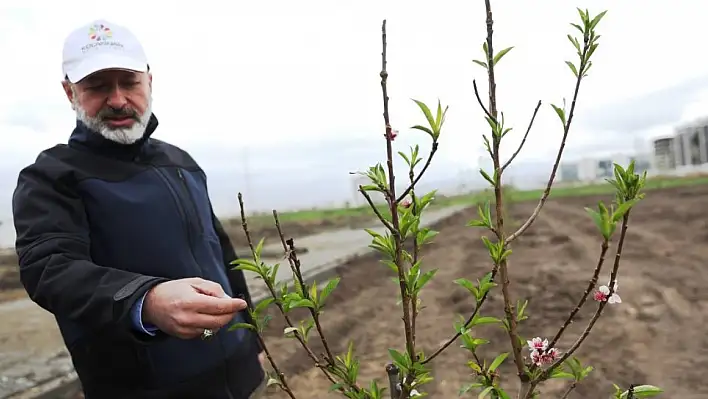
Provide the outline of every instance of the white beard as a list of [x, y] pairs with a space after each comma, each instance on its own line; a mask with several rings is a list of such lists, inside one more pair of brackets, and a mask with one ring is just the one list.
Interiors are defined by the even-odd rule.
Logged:
[[77, 119], [84, 123], [89, 129], [98, 133], [107, 139], [117, 143], [127, 145], [135, 143], [142, 138], [146, 129], [152, 113], [152, 95], [148, 99], [148, 105], [145, 111], [138, 121], [135, 122], [131, 127], [121, 128], [115, 128], [111, 127], [98, 118], [88, 116], [85, 110], [75, 100], [73, 107], [77, 115]]

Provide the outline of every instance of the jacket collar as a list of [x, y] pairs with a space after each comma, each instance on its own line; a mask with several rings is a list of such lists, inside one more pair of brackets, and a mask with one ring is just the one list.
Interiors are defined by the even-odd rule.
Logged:
[[82, 122], [77, 119], [77, 124], [70, 137], [69, 142], [69, 146], [75, 146], [82, 147], [90, 151], [95, 152], [112, 157], [122, 159], [133, 159], [143, 153], [149, 141], [150, 137], [154, 132], [158, 125], [158, 121], [154, 113], [150, 118], [145, 131], [141, 139], [131, 144], [125, 144], [117, 143], [106, 138], [97, 132], [91, 130]]

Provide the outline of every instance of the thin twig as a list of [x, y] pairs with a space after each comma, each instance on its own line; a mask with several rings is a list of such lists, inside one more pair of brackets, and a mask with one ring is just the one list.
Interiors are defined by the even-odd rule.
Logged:
[[[389, 114], [389, 99], [387, 89], [387, 83], [388, 73], [386, 68], [387, 62], [386, 20], [382, 21], [382, 47], [381, 70], [380, 74], [383, 103], [383, 114], [386, 130], [385, 134], [387, 149], [387, 160], [389, 191], [388, 197], [392, 220], [392, 234], [394, 239], [395, 251], [393, 262], [397, 265], [398, 271], [399, 285], [402, 301], [404, 330], [406, 341], [406, 348], [410, 359], [415, 359], [415, 350], [412, 335], [411, 327], [410, 304], [410, 297], [407, 291], [405, 276], [405, 266], [402, 260], [402, 241], [400, 231], [398, 212], [398, 203], [396, 194], [393, 161], [392, 138], [391, 126]], [[400, 395], [403, 396], [408, 394], [407, 390], [404, 386]]]
[[601, 315], [605, 307], [608, 303], [609, 298], [614, 294], [616, 277], [618, 272], [625, 238], [628, 226], [629, 216], [629, 211], [623, 215], [623, 219], [620, 236], [617, 246], [613, 268], [611, 273], [608, 300], [600, 302], [596, 311], [581, 335], [564, 355], [562, 356], [552, 364], [536, 379], [531, 383], [531, 387], [525, 399], [529, 399], [531, 393], [537, 384], [547, 379], [554, 369], [561, 365], [580, 347], [591, 331], [593, 327]]
[[[334, 385], [337, 381], [328, 373], [323, 364], [321, 364], [320, 360], [314, 353], [301, 335], [299, 331], [294, 331], [294, 335], [314, 363], [315, 363], [316, 368], [317, 366]], [[273, 209], [273, 215], [276, 227], [285, 253], [287, 254], [288, 250], [279, 220], [277, 211]], [[276, 300], [276, 305], [280, 311], [289, 327], [294, 328], [294, 324], [291, 319], [287, 314], [284, 309], [281, 302]], [[268, 289], [273, 297], [278, 298], [274, 287], [268, 281], [267, 283]], [[288, 257], [287, 257], [294, 275], [295, 273], [295, 263]], [[242, 218], [245, 219], [242, 210]], [[250, 244], [250, 238], [248, 238], [249, 242]], [[343, 389], [339, 389], [343, 392]]]
[[574, 381], [568, 388], [560, 399], [567, 399], [572, 391], [576, 388], [577, 384], [577, 381]]
[[401, 202], [413, 189], [427, 170], [430, 165], [433, 158], [438, 149], [438, 141], [433, 141], [432, 145], [431, 150], [425, 163], [418, 176], [411, 180], [410, 184], [397, 199], [396, 202]]
[[[302, 288], [305, 299], [309, 299], [309, 292], [305, 284], [301, 271], [300, 262], [297, 257], [293, 239], [287, 239], [286, 253], [288, 254], [288, 259], [292, 266], [295, 277]], [[319, 321], [319, 316], [314, 309], [308, 307], [319, 335], [326, 352], [326, 361], [330, 367], [334, 367], [335, 361], [324, 334]], [[242, 222], [249, 245], [252, 250], [255, 258], [256, 254], [248, 230], [242, 198], [239, 192], [239, 202], [241, 209]], [[283, 237], [279, 222], [277, 219], [277, 212], [273, 211], [276, 219], [276, 226], [282, 239]], [[274, 290], [271, 286], [271, 293], [277, 298]], [[312, 355], [316, 359], [313, 352], [306, 348]], [[320, 362], [316, 360], [316, 365]], [[291, 322], [289, 326], [293, 326]]]
[[476, 80], [473, 80], [473, 87], [476, 98], [480, 106], [483, 110], [485, 113], [487, 117], [496, 122], [496, 116], [493, 116], [484, 104], [480, 97], [478, 89], [476, 84]]
[[[296, 399], [292, 391], [287, 384], [285, 376], [280, 370], [271, 355], [262, 337], [260, 332], [256, 330], [255, 332], [258, 340], [272, 367], [279, 379], [281, 388], [293, 399]], [[242, 193], [238, 193], [238, 201], [239, 203], [243, 230], [245, 235], [254, 260], [258, 258], [258, 255], [253, 244], [247, 221], [245, 214], [245, 209], [242, 196]], [[269, 290], [282, 314], [286, 318], [286, 322], [292, 327], [292, 324], [282, 308], [282, 304], [277, 301], [277, 296], [270, 281], [264, 279]], [[309, 348], [305, 345], [305, 347], [309, 353]], [[258, 327], [253, 324], [254, 329]], [[316, 365], [318, 362], [315, 358]], [[299, 335], [296, 336], [300, 339]]]
[[[517, 231], [506, 238], [508, 243], [513, 241], [521, 235], [531, 226], [538, 216], [546, 201], [550, 194], [566, 143], [567, 138], [573, 118], [583, 74], [579, 72], [576, 82], [572, 102], [567, 121], [565, 123], [563, 135], [550, 176], [545, 189], [537, 205], [531, 215]], [[590, 47], [590, 43], [585, 41], [581, 58], [580, 71], [584, 71], [587, 63], [587, 53]]]
[[280, 370], [276, 364], [269, 351], [265, 342], [259, 333], [257, 333], [258, 340], [266, 355], [274, 371], [278, 377], [280, 383], [280, 387], [286, 392], [291, 399], [296, 399], [296, 397], [287, 383], [285, 375]]
[[[502, 259], [499, 263], [499, 270], [502, 286], [502, 291], [504, 303], [504, 309], [508, 325], [507, 330], [513, 351], [513, 357], [517, 370], [517, 374], [522, 384], [526, 384], [528, 379], [521, 351], [521, 345], [518, 337], [516, 316], [514, 312], [509, 286], [508, 263], [506, 259]], [[501, 183], [501, 171], [499, 155], [499, 149], [501, 137], [493, 134], [493, 161], [496, 179], [494, 186], [495, 196], [495, 211], [496, 223], [495, 227], [498, 240], [508, 247], [504, 235], [504, 218], [503, 214], [504, 206], [503, 191]], [[489, 105], [488, 112], [496, 122], [497, 115], [496, 92], [496, 85], [493, 60], [494, 56], [493, 43], [493, 17], [490, 0], [485, 0], [487, 33], [487, 66], [489, 86]]]
[[[431, 355], [421, 362], [422, 365], [429, 363], [444, 351], [463, 334], [459, 332], [457, 332], [442, 345]], [[474, 318], [478, 313], [480, 309], [485, 302], [487, 298], [489, 291], [483, 296], [480, 300], [471, 315], [467, 319], [463, 325], [468, 325]], [[498, 265], [495, 265], [492, 271], [490, 282], [493, 282], [496, 275], [498, 271]]]
[[[326, 360], [330, 367], [335, 367], [335, 359], [333, 353], [330, 348], [321, 325], [318, 312], [315, 309], [307, 307], [312, 317], [319, 336], [326, 353]], [[296, 277], [299, 281], [300, 284], [303, 289], [303, 299], [311, 299], [303, 278], [301, 270], [301, 264], [297, 256], [293, 238], [287, 238], [286, 242], [288, 249], [288, 255], [295, 265], [296, 273]]]
[[[418, 312], [417, 304], [418, 300], [418, 296], [416, 292], [413, 292], [411, 296], [411, 318], [412, 316], [411, 324], [412, 338], [415, 345], [416, 338], [416, 324]], [[411, 166], [409, 173], [409, 178], [411, 181], [411, 189], [410, 193], [411, 197], [411, 211], [414, 216], [418, 216], [419, 212], [417, 208], [415, 190], [412, 188], [416, 185], [414, 178], [414, 171]], [[419, 259], [419, 251], [417, 234], [413, 234], [413, 251], [411, 265], [417, 264]]]
[[539, 100], [533, 114], [526, 131], [517, 149], [513, 154], [501, 168], [502, 174], [506, 170], [520, 152], [522, 149], [525, 143], [533, 125], [536, 115], [539, 110], [542, 103], [541, 100]]
[[599, 275], [604, 263], [606, 254], [609, 247], [609, 243], [607, 239], [604, 239], [602, 244], [599, 258], [592, 277], [589, 281], [585, 291], [574, 309], [573, 309], [564, 323], [551, 341], [548, 347], [552, 349], [562, 336], [567, 327], [573, 322], [574, 318], [583, 306], [591, 292], [592, 292], [597, 283]]
[[378, 209], [369, 194], [364, 190], [362, 185], [359, 185], [359, 190], [362, 194], [378, 218], [390, 232], [394, 229], [390, 222], [388, 222]]

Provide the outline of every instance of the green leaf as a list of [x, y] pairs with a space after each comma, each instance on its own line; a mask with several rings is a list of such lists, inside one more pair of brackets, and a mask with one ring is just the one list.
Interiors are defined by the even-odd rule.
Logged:
[[311, 300], [305, 299], [299, 299], [301, 300], [294, 301], [290, 304], [290, 308], [292, 309], [296, 308], [305, 307], [314, 309], [315, 308], [314, 304]]
[[499, 395], [499, 399], [511, 399], [511, 397], [505, 391], [500, 388], [495, 388], [495, 392]]
[[389, 353], [389, 354], [396, 365], [407, 370], [408, 368], [408, 363], [407, 356], [400, 352], [394, 349], [388, 349]]
[[504, 360], [508, 357], [509, 353], [502, 353], [495, 358], [490, 365], [488, 369], [489, 372], [493, 372], [501, 365]]
[[488, 386], [478, 395], [478, 399], [483, 399], [487, 397], [491, 392], [494, 388], [493, 386]]
[[580, 31], [580, 33], [584, 35], [584, 33], [585, 33], [583, 28], [579, 25], [574, 23], [571, 23], [572, 26], [576, 28], [576, 29]]
[[596, 27], [599, 22], [600, 22], [607, 12], [607, 10], [605, 10], [594, 17], [590, 23], [590, 28], [593, 29]]
[[432, 130], [435, 126], [435, 123], [431, 112], [428, 106], [422, 102], [414, 99], [413, 100], [419, 107], [424, 114]]
[[338, 285], [340, 281], [340, 277], [336, 277], [328, 282], [324, 289], [322, 291], [320, 295], [319, 304], [323, 305], [330, 294], [335, 290]]
[[255, 328], [252, 324], [248, 323], [233, 323], [228, 329], [228, 331], [233, 331], [239, 329], [247, 329], [255, 331]]
[[453, 282], [465, 288], [477, 298], [479, 298], [479, 292], [477, 288], [472, 282], [466, 279], [462, 278], [457, 279]]
[[600, 232], [604, 231], [603, 230], [604, 223], [602, 219], [602, 215], [598, 212], [590, 208], [586, 207], [585, 209], [586, 211], [590, 216]]
[[513, 46], [504, 49], [497, 53], [493, 60], [493, 65], [495, 65], [500, 61], [502, 57], [508, 53], [509, 51], [513, 49]]
[[418, 278], [417, 283], [417, 289], [422, 289], [434, 276], [437, 273], [438, 269], [433, 269], [423, 274]]
[[[660, 388], [655, 386], [649, 385], [640, 385], [634, 387], [634, 398], [645, 398], [657, 396], [659, 394], [665, 392]], [[620, 399], [626, 399], [628, 395], [628, 391], [626, 391], [621, 394]]]
[[573, 45], [576, 49], [579, 54], [581, 50], [579, 43], [576, 38], [575, 38], [569, 34], [567, 36], [569, 40]]
[[472, 326], [477, 326], [481, 325], [490, 324], [501, 323], [501, 320], [497, 318], [489, 316], [484, 316], [482, 317], [478, 317], [474, 318], [470, 324], [470, 328]]
[[493, 187], [495, 184], [495, 183], [493, 179], [482, 169], [480, 167], [479, 172]]
[[566, 61], [567, 66], [568, 65], [575, 77], [578, 77], [578, 71], [576, 67], [572, 62], [568, 61]]
[[398, 151], [398, 153], [404, 160], [409, 167], [411, 166], [411, 162], [407, 155], [401, 151]]
[[255, 307], [254, 311], [252, 311], [256, 314], [259, 314], [264, 310], [272, 303], [274, 302], [274, 298], [270, 297], [259, 302]]
[[261, 255], [264, 244], [265, 238], [261, 238], [254, 250], [255, 254], [256, 257], [260, 257]]
[[473, 62], [481, 66], [486, 69], [488, 69], [487, 63], [479, 60], [473, 60]]
[[415, 125], [410, 128], [423, 131], [432, 136], [433, 134], [432, 130], [426, 127], [419, 125]]
[[566, 124], [565, 111], [554, 104], [551, 104], [551, 105], [557, 114], [563, 125], [564, 127]]
[[623, 217], [632, 207], [634, 205], [640, 200], [638, 199], [634, 199], [625, 202], [619, 205], [618, 207], [614, 212], [612, 216], [612, 221], [616, 222], [623, 218]]

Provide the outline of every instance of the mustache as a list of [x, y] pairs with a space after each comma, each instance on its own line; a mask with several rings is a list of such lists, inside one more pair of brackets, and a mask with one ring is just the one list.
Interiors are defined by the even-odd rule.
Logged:
[[116, 108], [108, 106], [100, 110], [96, 117], [102, 120], [108, 119], [127, 118], [131, 118], [139, 122], [140, 118], [137, 112], [133, 109], [129, 107]]

